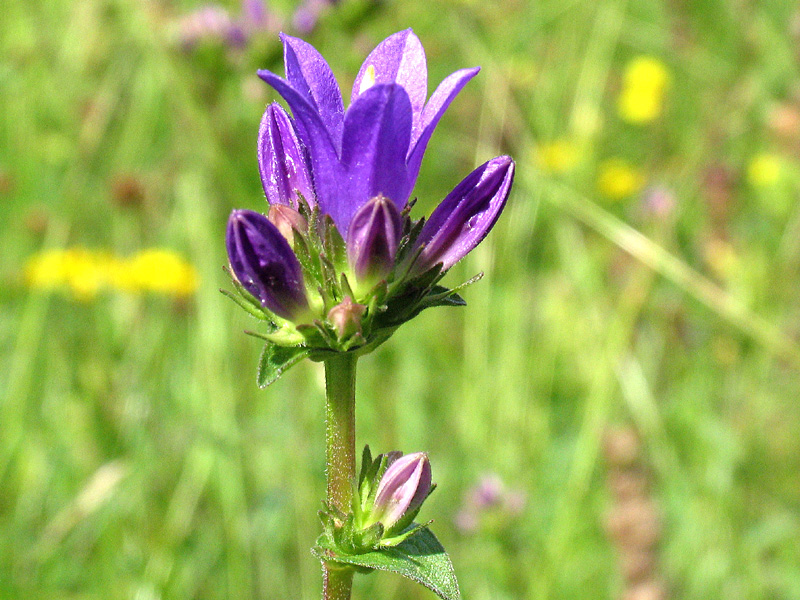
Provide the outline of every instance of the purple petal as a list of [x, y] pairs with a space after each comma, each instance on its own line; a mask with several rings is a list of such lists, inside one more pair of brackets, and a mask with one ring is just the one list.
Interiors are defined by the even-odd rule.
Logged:
[[509, 156], [500, 156], [485, 163], [471, 173], [440, 203], [424, 226], [415, 244], [423, 248], [413, 268], [414, 273], [421, 273], [441, 262], [445, 271], [450, 268], [481, 242], [495, 224], [504, 206], [513, 181], [514, 163]]
[[[376, 47], [365, 60], [354, 82], [351, 100], [351, 104], [369, 87], [375, 84], [396, 83], [402, 86], [408, 94], [413, 112], [413, 133], [419, 129], [423, 110], [427, 96], [427, 70], [425, 52], [420, 41], [410, 28], [389, 36]], [[412, 132], [412, 140], [416, 137]]]
[[340, 205], [340, 188], [346, 188], [346, 177], [327, 129], [315, 108], [309, 104], [307, 100], [284, 80], [271, 72], [261, 69], [257, 75], [272, 87], [286, 100], [292, 110], [299, 138], [309, 152], [314, 190], [316, 194], [317, 202], [323, 212], [331, 214], [331, 208]]
[[425, 150], [434, 130], [442, 116], [452, 101], [461, 90], [479, 71], [479, 66], [474, 68], [462, 69], [453, 73], [443, 80], [434, 92], [424, 109], [422, 115], [420, 128], [415, 131], [419, 134], [412, 141], [412, 148], [408, 157], [409, 189], [413, 189]]
[[392, 200], [399, 209], [403, 208], [410, 192], [405, 161], [405, 157], [410, 138], [412, 118], [410, 101], [404, 88], [396, 84], [383, 84], [374, 86], [361, 95], [348, 110], [345, 119], [342, 154], [342, 163], [348, 174], [347, 196], [335, 206], [326, 207], [344, 236], [355, 212], [371, 198], [381, 194]]
[[246, 210], [234, 210], [229, 218], [226, 236], [226, 245], [232, 271], [244, 288], [260, 301], [264, 307], [281, 317], [291, 319], [308, 307], [300, 264], [287, 241], [274, 225], [264, 215]]
[[258, 144], [258, 161], [263, 187], [269, 204], [283, 204], [298, 209], [298, 192], [312, 207], [315, 203], [311, 180], [311, 176], [304, 149], [297, 136], [294, 126], [289, 117], [279, 104], [273, 103], [267, 107], [260, 125]]
[[340, 149], [344, 114], [344, 108], [340, 89], [328, 64], [319, 52], [309, 44], [298, 38], [281, 33], [281, 39], [284, 45], [284, 56], [287, 82], [316, 109], [329, 133], [336, 149]]

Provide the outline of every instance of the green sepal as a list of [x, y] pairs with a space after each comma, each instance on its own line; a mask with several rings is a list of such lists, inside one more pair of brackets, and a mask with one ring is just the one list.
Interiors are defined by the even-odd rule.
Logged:
[[220, 289], [220, 292], [234, 301], [242, 308], [250, 314], [262, 320], [271, 321], [271, 313], [262, 306], [259, 300], [254, 297], [250, 292], [246, 290], [233, 273], [227, 266], [223, 266], [223, 270], [228, 276], [238, 295], [238, 297], [228, 290]]
[[356, 552], [368, 550], [376, 547], [381, 541], [385, 530], [383, 524], [378, 521], [366, 529], [358, 532], [354, 535], [353, 541], [354, 545], [353, 548]]
[[359, 554], [350, 554], [332, 545], [330, 539], [323, 535], [318, 538], [316, 547], [312, 549], [313, 554], [324, 562], [331, 562], [354, 567], [360, 570], [378, 570], [396, 573], [413, 580], [428, 588], [444, 600], [460, 600], [460, 593], [452, 564], [449, 557], [437, 539], [427, 526], [422, 526], [409, 537], [394, 547], [382, 548]]
[[269, 317], [264, 313], [263, 309], [257, 308], [254, 306], [252, 302], [246, 301], [239, 295], [233, 293], [228, 290], [220, 288], [221, 293], [235, 302], [239, 307], [243, 309], [249, 314], [261, 320], [269, 322]]
[[326, 214], [323, 218], [324, 220], [324, 234], [322, 242], [325, 253], [331, 262], [335, 269], [341, 272], [345, 270], [347, 266], [347, 254], [345, 241], [334, 224], [332, 217]]
[[319, 256], [312, 252], [306, 240], [296, 232], [294, 232], [294, 242], [293, 251], [298, 260], [304, 273], [308, 275], [313, 280], [320, 283], [322, 282], [322, 274]]
[[368, 444], [366, 444], [362, 453], [361, 463], [361, 467], [358, 479], [358, 482], [359, 488], [366, 477], [366, 476], [369, 469], [372, 465], [373, 460], [372, 457], [371, 450]]
[[295, 346], [293, 347], [281, 346], [268, 341], [265, 345], [260, 358], [257, 375], [257, 384], [261, 389], [273, 383], [287, 370], [309, 355], [311, 350], [303, 346]]
[[[422, 524], [415, 524], [413, 523], [395, 536], [386, 537], [380, 540], [380, 547], [393, 547], [398, 545], [413, 535], [430, 525], [433, 521], [432, 520]], [[417, 514], [418, 510], [413, 513]]]
[[440, 306], [466, 306], [466, 301], [454, 290], [449, 289], [442, 286], [434, 286], [431, 291], [420, 303], [424, 308], [428, 308]]

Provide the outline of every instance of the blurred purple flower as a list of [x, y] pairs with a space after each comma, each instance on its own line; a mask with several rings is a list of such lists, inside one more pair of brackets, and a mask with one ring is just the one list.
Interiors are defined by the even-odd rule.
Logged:
[[226, 40], [237, 37], [236, 24], [228, 11], [223, 7], [217, 4], [208, 4], [182, 17], [179, 22], [179, 33], [181, 44], [187, 50], [191, 49], [199, 43], [208, 39], [221, 40]]
[[505, 487], [500, 477], [495, 474], [488, 474], [483, 477], [474, 488], [471, 489], [469, 495], [469, 504], [474, 507], [480, 509], [485, 509], [499, 504], [503, 497], [505, 491]]
[[279, 21], [268, 9], [263, 0], [243, 0], [240, 15], [235, 19], [227, 9], [217, 4], [209, 4], [189, 13], [179, 20], [179, 35], [182, 46], [188, 50], [205, 41], [219, 41], [236, 48], [244, 48], [250, 40], [251, 36], [259, 32], [276, 31], [279, 27]]
[[454, 517], [454, 522], [457, 528], [463, 533], [472, 533], [478, 529], [482, 515], [495, 514], [500, 515], [506, 519], [517, 516], [523, 511], [526, 503], [526, 496], [523, 491], [515, 489], [509, 489], [497, 474], [486, 474], [471, 488], [466, 492], [464, 503]]
[[643, 210], [646, 216], [661, 220], [670, 217], [674, 212], [676, 208], [676, 199], [674, 193], [668, 188], [661, 186], [654, 186], [645, 190], [643, 201]]

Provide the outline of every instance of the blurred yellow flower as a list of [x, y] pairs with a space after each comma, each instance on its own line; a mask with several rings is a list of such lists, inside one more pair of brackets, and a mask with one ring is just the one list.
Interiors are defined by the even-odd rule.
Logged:
[[79, 300], [92, 300], [99, 292], [109, 289], [130, 292], [154, 292], [182, 296], [190, 295], [197, 288], [197, 277], [195, 269], [174, 252], [160, 249], [147, 249], [128, 259], [122, 259], [104, 251], [95, 251], [79, 248], [60, 250], [46, 250], [30, 257], [24, 269], [25, 280], [28, 286], [37, 289], [68, 289]]
[[777, 183], [780, 178], [782, 166], [780, 157], [774, 154], [768, 153], [761, 153], [753, 157], [750, 161], [747, 168], [747, 178], [749, 183], [755, 187], [768, 187]]
[[733, 246], [725, 240], [713, 238], [705, 243], [703, 250], [704, 258], [706, 263], [714, 272], [718, 277], [727, 278], [732, 274], [739, 265], [739, 258]]
[[619, 114], [622, 119], [629, 122], [639, 124], [648, 122], [657, 118], [663, 112], [664, 97], [670, 83], [669, 73], [664, 63], [652, 57], [640, 56], [630, 61], [626, 67], [623, 77], [623, 84], [617, 104]]
[[126, 270], [135, 289], [146, 291], [184, 296], [192, 294], [197, 287], [197, 275], [195, 269], [176, 254], [168, 250], [158, 249], [149, 249], [138, 253], [128, 261]]
[[537, 166], [543, 171], [547, 173], [558, 174], [564, 173], [575, 167], [579, 160], [580, 156], [579, 150], [575, 144], [569, 140], [564, 138], [560, 138], [553, 141], [541, 145], [537, 148], [535, 158]]
[[597, 188], [602, 195], [613, 200], [618, 200], [639, 192], [644, 187], [645, 178], [641, 171], [637, 169], [621, 158], [611, 158], [600, 164], [597, 179]]

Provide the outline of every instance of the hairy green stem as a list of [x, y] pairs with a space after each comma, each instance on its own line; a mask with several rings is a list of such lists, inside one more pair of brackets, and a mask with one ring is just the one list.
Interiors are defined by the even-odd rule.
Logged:
[[[328, 504], [337, 508], [346, 514], [350, 512], [352, 491], [351, 484], [355, 474], [355, 383], [357, 358], [350, 354], [341, 353], [324, 361], [326, 381], [326, 448], [327, 490], [326, 497]], [[351, 596], [353, 570], [335, 565], [323, 564], [323, 600], [349, 600]]]

